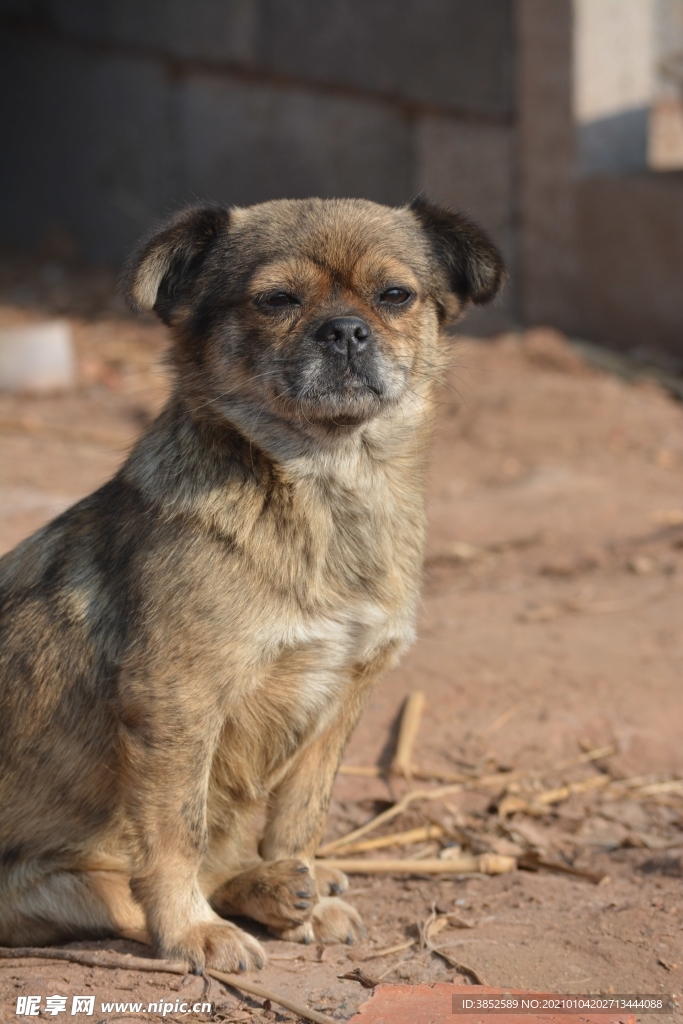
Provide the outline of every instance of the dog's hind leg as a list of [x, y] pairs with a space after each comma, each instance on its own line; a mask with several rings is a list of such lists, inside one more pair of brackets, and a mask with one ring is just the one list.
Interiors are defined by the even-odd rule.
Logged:
[[0, 878], [0, 946], [39, 946], [78, 939], [97, 938], [115, 935], [149, 943], [142, 910], [132, 897], [127, 876], [120, 871], [32, 870], [32, 865], [21, 865]]

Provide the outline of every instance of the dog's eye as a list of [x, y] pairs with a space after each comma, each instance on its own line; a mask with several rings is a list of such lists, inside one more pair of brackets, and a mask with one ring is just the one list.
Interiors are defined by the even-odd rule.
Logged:
[[383, 292], [380, 296], [380, 302], [396, 305], [400, 305], [406, 303], [411, 296], [411, 294], [407, 289], [399, 287], [393, 287]]
[[276, 308], [295, 305], [300, 305], [299, 300], [294, 296], [281, 290], [280, 292], [274, 293], [265, 297], [264, 301], [266, 305], [272, 308]]

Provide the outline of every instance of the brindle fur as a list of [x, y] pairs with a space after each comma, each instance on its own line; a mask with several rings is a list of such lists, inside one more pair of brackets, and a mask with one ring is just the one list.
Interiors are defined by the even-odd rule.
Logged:
[[[246, 913], [289, 939], [351, 940], [361, 927], [357, 912], [338, 898], [346, 879], [314, 862], [337, 765], [372, 685], [413, 639], [423, 546], [425, 466], [436, 384], [448, 357], [443, 325], [471, 301], [488, 302], [500, 286], [503, 268], [496, 250], [469, 221], [420, 199], [399, 210], [355, 200], [277, 201], [246, 209], [190, 208], [144, 243], [129, 265], [123, 286], [134, 308], [155, 310], [170, 329], [175, 386], [166, 406], [113, 479], [33, 535], [1, 560], [0, 785], [0, 944], [27, 946], [116, 933], [152, 942], [158, 954], [233, 971], [263, 964], [260, 944], [221, 915]], [[363, 357], [333, 357], [315, 333], [330, 317], [362, 317], [374, 335]], [[390, 287], [406, 288], [413, 296], [400, 306], [379, 298]], [[269, 306], [268, 295], [291, 293], [299, 305]]]

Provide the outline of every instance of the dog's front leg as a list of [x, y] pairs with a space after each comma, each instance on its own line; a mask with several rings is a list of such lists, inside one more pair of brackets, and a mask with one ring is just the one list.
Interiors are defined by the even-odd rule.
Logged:
[[265, 832], [260, 848], [261, 857], [267, 861], [298, 857], [316, 871], [321, 895], [336, 894], [349, 886], [344, 874], [324, 867], [320, 862], [314, 865], [315, 854], [325, 827], [332, 788], [343, 752], [363, 710], [366, 700], [382, 672], [396, 661], [397, 653], [401, 648], [400, 642], [388, 639], [367, 662], [355, 665], [347, 684], [341, 706], [331, 724], [297, 754], [284, 777], [272, 794]]
[[210, 767], [217, 739], [217, 728], [203, 715], [197, 713], [196, 702], [191, 708], [156, 706], [145, 721], [144, 729], [127, 729], [125, 738], [128, 773], [126, 784], [127, 814], [137, 840], [138, 862], [130, 883], [132, 892], [144, 910], [149, 933], [158, 956], [188, 961], [198, 974], [205, 965], [231, 972], [262, 966], [265, 960], [263, 950], [255, 940], [214, 912], [199, 889], [198, 874], [207, 843], [206, 804]]
[[315, 854], [325, 827], [332, 787], [338, 766], [349, 736], [356, 723], [357, 714], [350, 722], [345, 714], [337, 723], [301, 752], [273, 796], [271, 809], [260, 851], [265, 861], [276, 862], [286, 858], [296, 858], [309, 868], [318, 896], [309, 919], [297, 927], [279, 930], [280, 937], [292, 941], [352, 942], [363, 934], [363, 925], [357, 911], [337, 895], [348, 888], [348, 880], [342, 872], [315, 861]]
[[212, 895], [212, 903], [223, 913], [241, 913], [262, 921], [282, 938], [293, 941], [353, 942], [362, 932], [362, 923], [355, 909], [337, 897], [349, 886], [346, 876], [315, 861], [315, 853], [324, 830], [332, 787], [341, 756], [358, 718], [371, 682], [367, 675], [359, 673], [348, 693], [344, 708], [329, 727], [296, 755], [283, 778], [271, 795], [264, 835], [259, 848], [263, 863], [235, 876]]

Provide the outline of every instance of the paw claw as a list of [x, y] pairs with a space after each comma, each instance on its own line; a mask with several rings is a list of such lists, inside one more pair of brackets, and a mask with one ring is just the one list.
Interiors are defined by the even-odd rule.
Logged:
[[179, 941], [162, 946], [159, 951], [165, 958], [190, 961], [193, 975], [202, 975], [205, 966], [228, 972], [240, 971], [245, 972], [251, 967], [261, 967], [265, 961], [265, 955], [262, 948], [254, 938], [230, 922], [222, 920], [216, 916], [215, 921], [203, 921], [193, 926]]
[[315, 869], [315, 873], [318, 890], [320, 896], [335, 895], [339, 895], [346, 891], [349, 887], [349, 882], [347, 876], [342, 872], [337, 869], [331, 868], [320, 862], [316, 862]]
[[302, 942], [308, 945], [314, 940], [323, 943], [343, 943], [352, 944], [364, 934], [361, 918], [353, 907], [336, 897], [323, 897], [313, 908], [311, 918], [297, 928], [278, 932], [280, 938], [289, 941]]

